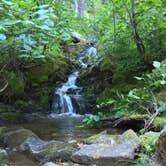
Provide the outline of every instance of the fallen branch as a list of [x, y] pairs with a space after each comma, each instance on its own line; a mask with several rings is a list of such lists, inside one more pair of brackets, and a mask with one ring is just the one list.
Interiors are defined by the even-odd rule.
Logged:
[[157, 101], [152, 91], [151, 90], [151, 94], [152, 96], [153, 102], [155, 113], [150, 117], [148, 121], [146, 121], [144, 128], [144, 134], [147, 130], [148, 132], [149, 127], [150, 127], [154, 120], [158, 115], [160, 113], [158, 107]]
[[2, 93], [4, 90], [5, 92], [5, 90], [8, 86], [9, 85], [7, 80], [5, 80], [6, 83], [2, 89], [0, 89], [0, 93]]

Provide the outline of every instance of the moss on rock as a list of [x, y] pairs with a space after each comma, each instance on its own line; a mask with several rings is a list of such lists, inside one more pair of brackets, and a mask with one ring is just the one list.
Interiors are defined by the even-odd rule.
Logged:
[[21, 120], [21, 114], [20, 110], [18, 110], [14, 108], [13, 107], [8, 105], [0, 104], [0, 116], [1, 118], [6, 120], [9, 121], [14, 122], [12, 121], [17, 121]]
[[155, 147], [155, 142], [156, 142], [160, 134], [159, 132], [149, 132], [145, 133], [146, 134], [140, 136], [139, 138], [140, 138], [142, 144], [142, 148], [143, 152], [149, 156], [153, 154], [155, 150], [155, 149], [154, 145]]
[[156, 117], [153, 122], [153, 124], [152, 124], [155, 129], [157, 129], [162, 130], [166, 124], [166, 118], [164, 117]]
[[32, 137], [37, 137], [32, 131], [25, 129], [19, 129], [17, 130], [10, 131], [8, 132], [4, 132], [2, 136], [4, 144], [9, 147], [12, 148], [14, 148], [20, 146], [27, 138]]
[[161, 134], [159, 136], [158, 140], [156, 142], [155, 147], [156, 149], [160, 154], [164, 160], [166, 164], [166, 129], [165, 129], [163, 130], [162, 130]]
[[71, 61], [67, 58], [63, 56], [56, 56], [58, 57], [48, 59], [44, 62], [42, 62], [38, 65], [31, 68], [27, 70], [25, 74], [26, 74], [28, 81], [30, 81], [31, 85], [37, 87], [35, 86], [39, 86], [44, 83], [48, 83], [52, 82], [61, 81], [65, 79], [67, 74], [72, 70], [73, 65]]

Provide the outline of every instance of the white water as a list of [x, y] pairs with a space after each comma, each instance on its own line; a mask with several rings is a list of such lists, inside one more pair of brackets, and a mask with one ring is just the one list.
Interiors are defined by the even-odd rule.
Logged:
[[[67, 82], [65, 83], [59, 88], [55, 91], [55, 93], [52, 107], [53, 111], [50, 116], [52, 117], [56, 117], [58, 115], [62, 116], [66, 115], [75, 116], [80, 116], [77, 112], [76, 108], [73, 106], [73, 102], [72, 100], [74, 97], [75, 103], [76, 101], [79, 106], [84, 103], [79, 103], [79, 100], [76, 99], [82, 99], [82, 96], [80, 95], [79, 94], [81, 88], [76, 85], [77, 80], [79, 76], [79, 71], [76, 71], [69, 75]], [[78, 61], [79, 61], [82, 67], [83, 68], [87, 68], [88, 64], [85, 63], [84, 60], [86, 56], [95, 56], [97, 55], [97, 51], [96, 48], [92, 47], [88, 49], [87, 49], [83, 55], [79, 57]], [[84, 105], [83, 107], [79, 109], [84, 109]]]

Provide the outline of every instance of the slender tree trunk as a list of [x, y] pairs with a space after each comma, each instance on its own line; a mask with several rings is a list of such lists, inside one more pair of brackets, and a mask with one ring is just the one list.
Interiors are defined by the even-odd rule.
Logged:
[[132, 28], [132, 31], [135, 43], [136, 43], [137, 49], [138, 51], [141, 56], [145, 54], [145, 47], [143, 42], [139, 34], [138, 30], [137, 21], [136, 23], [136, 19], [135, 15], [136, 17], [135, 10], [135, 0], [131, 0], [132, 6], [131, 10], [129, 9], [125, 1], [124, 2], [125, 7], [128, 13], [130, 19], [130, 23]]
[[113, 40], [115, 46], [116, 40], [116, 20], [115, 11], [115, 7], [114, 0], [110, 0], [112, 1], [113, 11]]
[[75, 5], [75, 9], [76, 15], [81, 17], [84, 16], [85, 0], [74, 0]]

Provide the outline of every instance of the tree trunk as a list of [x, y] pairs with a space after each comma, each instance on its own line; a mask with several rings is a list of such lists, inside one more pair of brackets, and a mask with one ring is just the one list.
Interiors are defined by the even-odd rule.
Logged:
[[111, 0], [112, 2], [113, 16], [113, 39], [114, 45], [115, 47], [116, 39], [116, 20], [115, 11], [115, 7], [114, 0]]
[[141, 56], [145, 54], [145, 47], [143, 42], [139, 34], [138, 29], [138, 28], [135, 16], [136, 16], [135, 11], [135, 0], [131, 0], [132, 6], [131, 10], [130, 11], [125, 1], [124, 2], [125, 7], [128, 13], [130, 20], [131, 28], [132, 26], [132, 31], [135, 43], [136, 43], [137, 49], [139, 53]]
[[85, 0], [74, 0], [75, 5], [75, 9], [76, 15], [81, 17], [84, 16]]

